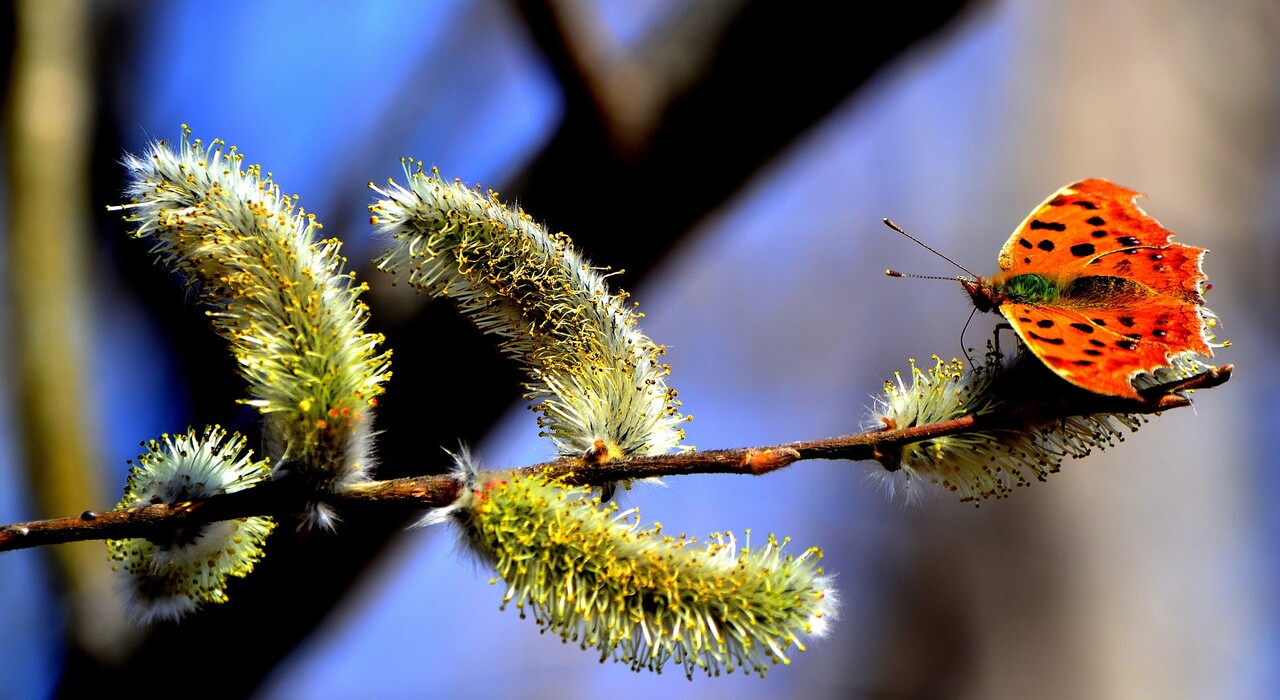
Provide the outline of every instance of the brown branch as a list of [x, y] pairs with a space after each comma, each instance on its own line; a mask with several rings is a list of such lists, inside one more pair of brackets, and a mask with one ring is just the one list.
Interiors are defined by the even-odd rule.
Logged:
[[[1046, 403], [1029, 403], [1012, 412], [962, 418], [900, 429], [885, 428], [852, 435], [763, 447], [716, 450], [596, 461], [581, 457], [569, 457], [513, 470], [523, 474], [538, 473], [576, 485], [603, 485], [618, 481], [695, 474], [732, 474], [759, 475], [780, 469], [802, 460], [816, 459], [873, 460], [895, 453], [902, 445], [967, 432], [1009, 429], [1077, 416], [1101, 414], [1150, 414], [1190, 405], [1190, 399], [1176, 392], [1215, 387], [1229, 380], [1234, 367], [1226, 365], [1183, 380], [1144, 391], [1141, 401], [1077, 392], [1064, 394], [1062, 400]], [[308, 500], [318, 498], [287, 481], [276, 481], [233, 494], [218, 495], [202, 501], [168, 505], [152, 505], [102, 512], [87, 511], [79, 516], [0, 526], [0, 551], [94, 539], [117, 539], [158, 535], [176, 527], [258, 515], [289, 516], [301, 512]], [[438, 475], [365, 482], [320, 497], [338, 509], [405, 504], [424, 509], [444, 507], [456, 501], [462, 486], [453, 476]]]

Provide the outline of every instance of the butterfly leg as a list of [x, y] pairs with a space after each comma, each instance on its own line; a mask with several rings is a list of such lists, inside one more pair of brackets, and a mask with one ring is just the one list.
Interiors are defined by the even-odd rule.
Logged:
[[978, 366], [969, 353], [974, 348], [968, 348], [965, 343], [965, 333], [976, 312], [976, 307], [970, 314], [961, 330], [960, 339], [960, 346], [972, 371], [977, 371]]
[[1003, 358], [1000, 341], [1001, 331], [1008, 331], [1013, 333], [1015, 351], [1019, 342], [1018, 337], [1012, 326], [1006, 322], [1000, 322], [995, 325], [992, 340], [989, 346], [990, 355], [998, 366]]

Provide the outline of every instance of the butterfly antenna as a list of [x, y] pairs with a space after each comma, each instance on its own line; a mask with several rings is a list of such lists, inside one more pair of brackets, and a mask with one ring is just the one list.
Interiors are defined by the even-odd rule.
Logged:
[[[917, 244], [961, 270], [975, 279], [979, 276], [940, 252], [908, 233], [890, 219], [884, 217], [883, 221], [885, 225], [916, 243]], [[912, 275], [896, 274], [889, 270], [890, 276], [907, 277], [919, 277]], [[955, 279], [953, 278], [937, 278], [940, 279]]]
[[885, 272], [886, 275], [892, 277], [923, 279], [953, 281], [972, 281], [963, 277], [941, 276], [922, 275], [899, 272], [888, 268]]

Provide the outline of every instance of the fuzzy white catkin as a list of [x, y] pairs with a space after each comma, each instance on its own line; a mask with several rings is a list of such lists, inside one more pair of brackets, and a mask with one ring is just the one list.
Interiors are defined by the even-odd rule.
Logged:
[[373, 409], [389, 374], [389, 353], [380, 353], [381, 335], [364, 332], [368, 308], [358, 299], [365, 286], [343, 271], [345, 263], [337, 239], [317, 240], [318, 225], [255, 166], [241, 170], [242, 157], [216, 140], [207, 147], [190, 139], [184, 127], [184, 137], [176, 149], [164, 142], [154, 142], [144, 154], [126, 156], [131, 202], [118, 208], [135, 227], [135, 236], [148, 240], [160, 263], [181, 273], [208, 306], [216, 329], [228, 340], [251, 394], [247, 402], [263, 413], [276, 469], [301, 474], [322, 490], [365, 478], [372, 459], [369, 447]]
[[[141, 538], [106, 541], [115, 570], [121, 577], [126, 606], [135, 620], [144, 623], [160, 620], [176, 620], [198, 609], [202, 603], [221, 603], [227, 600], [225, 588], [228, 577], [245, 577], [262, 556], [265, 540], [276, 525], [272, 518], [255, 516], [192, 526], [174, 531], [170, 540], [162, 542]], [[164, 435], [143, 445], [148, 449], [133, 464], [119, 509], [161, 503], [171, 505], [244, 490], [271, 477], [267, 460], [254, 461], [243, 437], [213, 426], [198, 434], [194, 429], [179, 435]]]
[[679, 666], [689, 678], [698, 671], [711, 675], [738, 670], [763, 676], [773, 663], [789, 664], [788, 650], [805, 651], [803, 639], [823, 636], [838, 613], [838, 597], [832, 581], [818, 565], [822, 553], [814, 547], [794, 557], [784, 553], [784, 542], [770, 536], [763, 547], [739, 546], [732, 534], [714, 534], [706, 544], [664, 534], [658, 525], [640, 530], [637, 511], [618, 512], [617, 504], [603, 505], [589, 488], [561, 486], [540, 476], [473, 471], [464, 454], [455, 473], [468, 487], [466, 495], [449, 510], [448, 517], [460, 526], [471, 549], [490, 563], [507, 586], [502, 605], [512, 604], [562, 639], [599, 652], [599, 658], [629, 664], [633, 670], [661, 671], [667, 665]]
[[[1146, 421], [1140, 414], [1101, 413], [1040, 421], [1029, 419], [1021, 425], [1011, 424], [998, 430], [975, 430], [904, 444], [881, 460], [891, 470], [872, 474], [886, 483], [891, 491], [904, 490], [910, 498], [918, 495], [918, 483], [931, 483], [956, 494], [962, 501], [976, 503], [982, 499], [1007, 497], [1015, 487], [1024, 486], [1058, 471], [1066, 458], [1079, 458], [1123, 440], [1124, 433], [1135, 431]], [[1013, 371], [1013, 365], [1005, 366], [998, 358], [986, 357], [986, 364], [970, 371], [961, 361], [944, 362], [935, 355], [933, 366], [922, 371], [912, 359], [909, 382], [900, 375], [885, 384], [885, 394], [877, 400], [871, 427], [901, 429], [938, 423], [967, 416], [981, 417], [1009, 409], [1006, 396], [999, 390], [997, 382], [1002, 373]], [[1014, 362], [1039, 363], [1028, 354], [1021, 354]]]
[[393, 182], [374, 190], [383, 198], [371, 207], [376, 232], [390, 240], [390, 248], [378, 265], [426, 293], [452, 298], [480, 329], [497, 337], [504, 351], [522, 363], [527, 373], [529, 397], [539, 399], [540, 423], [562, 454], [581, 454], [595, 451], [610, 456], [654, 455], [676, 450], [684, 436], [678, 402], [665, 380], [670, 369], [660, 361], [664, 350], [637, 329], [638, 316], [624, 293], [611, 293], [601, 270], [588, 265], [563, 234], [552, 235], [521, 210], [503, 205], [493, 193], [470, 189], [406, 161], [407, 187]]

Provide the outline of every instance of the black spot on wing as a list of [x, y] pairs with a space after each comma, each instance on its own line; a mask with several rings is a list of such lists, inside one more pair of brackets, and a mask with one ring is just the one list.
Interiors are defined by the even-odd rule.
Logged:
[[1121, 236], [1116, 239], [1119, 244], [1126, 246], [1137, 246], [1141, 244], [1139, 239], [1133, 236]]
[[1090, 334], [1094, 332], [1094, 329], [1092, 325], [1086, 323], [1079, 322], [1070, 324], [1071, 327], [1083, 333]]
[[1098, 216], [1094, 216], [1086, 220], [1086, 223], [1096, 227], [1102, 226], [1107, 222], [1102, 217]]
[[1129, 316], [1122, 316], [1118, 317], [1118, 321], [1125, 327], [1132, 327], [1136, 324], [1133, 318]]
[[1087, 210], [1095, 210], [1099, 207], [1095, 204], [1086, 200], [1076, 200], [1073, 204]]
[[1091, 236], [1095, 238], [1103, 238], [1107, 236], [1107, 231], [1099, 229], [1092, 231]]
[[1053, 345], [1063, 345], [1065, 342], [1063, 338], [1049, 338], [1038, 335], [1033, 332], [1028, 332], [1028, 336], [1033, 339]]
[[1105, 347], [1105, 342], [1097, 339], [1089, 339], [1089, 343], [1097, 347]]
[[1035, 324], [1041, 328], [1045, 328], [1045, 329], [1053, 327], [1055, 325], [1053, 320], [1048, 319], [1042, 319]]
[[1083, 243], [1081, 244], [1073, 245], [1070, 249], [1071, 254], [1076, 257], [1084, 257], [1094, 254], [1095, 250], [1096, 250], [1094, 245], [1090, 243]]
[[1065, 224], [1054, 222], [1045, 222], [1034, 218], [1029, 225], [1030, 230], [1050, 230], [1060, 232], [1067, 230]]
[[1047, 252], [1053, 251], [1055, 246], [1052, 240], [1045, 239], [1040, 241], [1037, 245], [1038, 248]]
[[1033, 248], [1033, 244], [1025, 238], [1020, 238], [1018, 242], [1020, 246], [1029, 249]]
[[1124, 340], [1116, 341], [1115, 345], [1120, 348], [1126, 350], [1136, 350], [1138, 343], [1133, 340], [1128, 339]]

